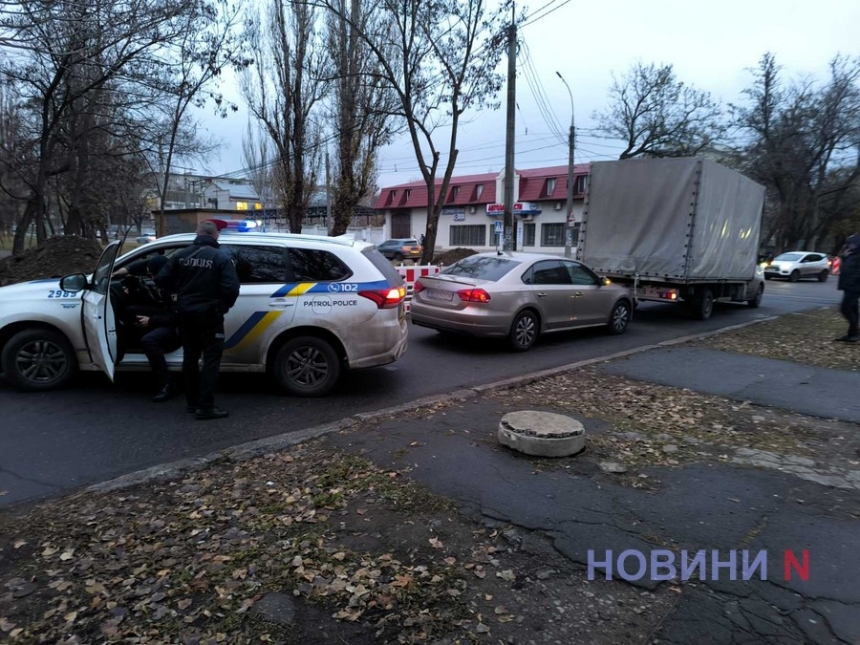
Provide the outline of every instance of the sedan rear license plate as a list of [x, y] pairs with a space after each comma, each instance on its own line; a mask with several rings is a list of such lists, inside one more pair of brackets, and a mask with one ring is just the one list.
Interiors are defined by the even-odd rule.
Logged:
[[432, 289], [428, 290], [426, 295], [428, 299], [440, 301], [444, 301], [451, 302], [453, 299], [453, 292], [444, 291], [440, 290]]

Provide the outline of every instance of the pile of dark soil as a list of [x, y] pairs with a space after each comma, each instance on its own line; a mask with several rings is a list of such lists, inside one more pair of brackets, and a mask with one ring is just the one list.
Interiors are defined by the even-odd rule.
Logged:
[[103, 250], [100, 244], [96, 241], [76, 236], [50, 237], [40, 246], [26, 251], [20, 255], [8, 257], [0, 261], [0, 286], [44, 278], [57, 277], [76, 272], [92, 273]]
[[448, 266], [464, 258], [479, 253], [473, 249], [459, 247], [444, 252], [434, 257], [432, 264]]

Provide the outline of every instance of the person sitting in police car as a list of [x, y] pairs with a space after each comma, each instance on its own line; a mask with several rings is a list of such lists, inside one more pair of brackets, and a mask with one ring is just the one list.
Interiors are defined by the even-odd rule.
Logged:
[[[141, 280], [141, 286], [128, 294], [131, 304], [126, 305], [120, 315], [124, 327], [125, 343], [134, 330], [156, 378], [158, 389], [152, 401], [163, 402], [170, 400], [175, 394], [165, 355], [178, 349], [181, 345], [177, 328], [177, 321], [171, 295], [153, 283], [150, 287]], [[147, 259], [142, 259], [114, 272], [115, 278], [127, 275], [142, 277], [146, 275], [153, 280], [169, 260], [163, 255], [157, 255]]]

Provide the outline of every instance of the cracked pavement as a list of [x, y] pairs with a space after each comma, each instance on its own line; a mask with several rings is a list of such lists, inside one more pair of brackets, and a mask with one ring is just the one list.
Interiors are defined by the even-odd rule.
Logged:
[[[542, 535], [579, 570], [587, 567], [589, 549], [602, 556], [607, 551], [668, 549], [679, 556], [681, 551], [718, 550], [724, 558], [729, 550], [768, 551], [768, 580], [743, 580], [739, 553], [738, 579], [654, 582], [645, 578], [629, 583], [656, 592], [671, 586], [680, 598], [661, 619], [659, 629], [642, 642], [667, 643], [859, 643], [860, 639], [860, 493], [853, 489], [834, 488], [803, 479], [796, 473], [742, 463], [719, 463], [708, 460], [675, 467], [646, 467], [638, 472], [647, 475], [648, 489], [623, 486], [618, 478], [601, 472], [593, 454], [557, 459], [534, 459], [504, 448], [495, 439], [500, 417], [515, 408], [503, 399], [478, 397], [411, 418], [398, 418], [327, 436], [326, 441], [341, 448], [358, 452], [384, 467], [409, 470], [412, 477], [432, 491], [456, 500], [465, 512]], [[798, 555], [810, 551], [809, 580], [784, 580], [783, 551], [787, 549]], [[613, 431], [604, 421], [580, 418], [589, 434]]]

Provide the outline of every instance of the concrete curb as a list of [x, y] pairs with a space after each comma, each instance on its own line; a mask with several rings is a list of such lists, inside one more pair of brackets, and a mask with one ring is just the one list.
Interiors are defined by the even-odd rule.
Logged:
[[694, 341], [773, 320], [780, 316], [770, 316], [707, 332], [682, 337], [556, 367], [469, 388], [461, 389], [444, 394], [424, 397], [402, 404], [369, 412], [359, 413], [337, 421], [242, 444], [200, 457], [187, 459], [156, 466], [86, 487], [85, 492], [109, 492], [145, 483], [173, 479], [187, 473], [201, 470], [219, 462], [229, 461], [236, 462], [288, 448], [310, 440], [360, 424], [412, 411], [437, 404], [470, 399], [489, 392], [525, 385], [580, 369], [587, 366], [628, 357], [639, 353]]

